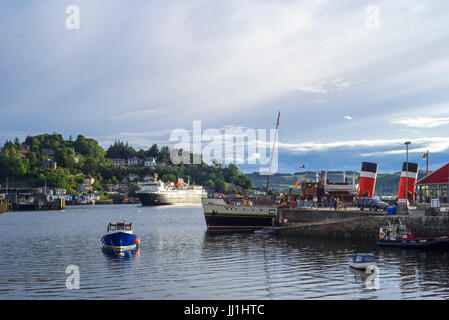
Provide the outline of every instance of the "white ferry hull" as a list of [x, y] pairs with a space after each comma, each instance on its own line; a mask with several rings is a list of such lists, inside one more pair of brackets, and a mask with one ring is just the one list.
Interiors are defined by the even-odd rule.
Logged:
[[174, 192], [172, 193], [137, 193], [142, 206], [170, 205], [177, 204], [201, 204], [201, 198], [206, 197], [208, 194], [199, 193], [193, 194], [194, 193], [189, 193], [181, 192], [183, 193]]

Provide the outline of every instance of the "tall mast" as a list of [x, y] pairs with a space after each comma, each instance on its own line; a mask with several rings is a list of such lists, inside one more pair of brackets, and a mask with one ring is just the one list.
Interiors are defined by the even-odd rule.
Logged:
[[280, 111], [278, 113], [276, 129], [275, 136], [271, 153], [270, 164], [267, 180], [266, 193], [266, 198], [268, 197], [268, 193], [270, 178], [272, 165], [275, 143], [277, 139], [278, 129], [279, 125]]

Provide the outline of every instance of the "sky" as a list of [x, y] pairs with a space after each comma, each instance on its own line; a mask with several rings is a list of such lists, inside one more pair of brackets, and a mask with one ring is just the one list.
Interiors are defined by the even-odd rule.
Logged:
[[[17, 137], [23, 140], [27, 135], [58, 132], [66, 138], [80, 134], [96, 139], [105, 149], [116, 140], [126, 141], [137, 149], [148, 149], [152, 144], [173, 145], [173, 132], [178, 129], [192, 133], [195, 121], [200, 121], [202, 136], [209, 130], [223, 134], [227, 127], [253, 131], [275, 129], [277, 116], [280, 111], [275, 170], [292, 173], [304, 170], [360, 170], [361, 161], [377, 162], [380, 172], [399, 172], [406, 157], [404, 141], [410, 141], [409, 160], [418, 163], [424, 169], [423, 153], [429, 149], [429, 168], [436, 169], [449, 161], [449, 3], [445, 1], [374, 1], [216, 0], [169, 1], [79, 0], [32, 0], [28, 1], [1, 1], [0, 9], [0, 142]], [[261, 164], [252, 165], [248, 156], [237, 166], [250, 173]], [[268, 155], [272, 145], [267, 132], [266, 143]]]

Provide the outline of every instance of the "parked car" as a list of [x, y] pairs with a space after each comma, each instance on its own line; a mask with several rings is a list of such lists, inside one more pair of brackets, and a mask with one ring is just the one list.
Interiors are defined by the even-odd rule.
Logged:
[[365, 208], [369, 209], [373, 209], [374, 211], [381, 210], [386, 210], [388, 205], [384, 202], [380, 200], [372, 198], [359, 198], [356, 200], [356, 204], [359, 209], [363, 211]]

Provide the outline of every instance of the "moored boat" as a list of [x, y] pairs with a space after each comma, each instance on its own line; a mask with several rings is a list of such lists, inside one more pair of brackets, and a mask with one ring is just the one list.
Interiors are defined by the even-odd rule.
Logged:
[[274, 201], [268, 199], [269, 184], [273, 158], [274, 149], [278, 131], [280, 114], [279, 111], [277, 119], [276, 130], [271, 154], [270, 165], [267, 177], [267, 186], [264, 200], [260, 199], [249, 199], [249, 195], [245, 199], [239, 198], [225, 198], [201, 198], [202, 205], [208, 231], [252, 231], [275, 225], [278, 217], [278, 208], [279, 204]]
[[243, 199], [236, 201], [234, 199], [230, 199], [226, 202], [223, 198], [202, 198], [202, 205], [208, 231], [248, 231], [261, 229], [272, 226], [277, 218], [278, 207], [276, 203], [263, 200], [262, 201]]
[[357, 269], [366, 269], [371, 265], [377, 266], [377, 265], [374, 254], [370, 253], [356, 253], [353, 258], [349, 258], [349, 266]]
[[385, 226], [380, 227], [379, 232], [379, 239], [376, 243], [381, 246], [386, 246], [408, 248], [449, 249], [449, 236], [430, 237], [424, 238], [415, 238], [413, 234], [409, 231], [405, 225], [401, 224], [397, 225], [393, 225]]
[[101, 238], [101, 240], [104, 249], [110, 249], [116, 251], [121, 251], [132, 250], [137, 249], [140, 245], [140, 240], [138, 236], [134, 234], [134, 225], [131, 223], [126, 223], [126, 220], [121, 222], [111, 222], [108, 224], [107, 231], [108, 233]]

